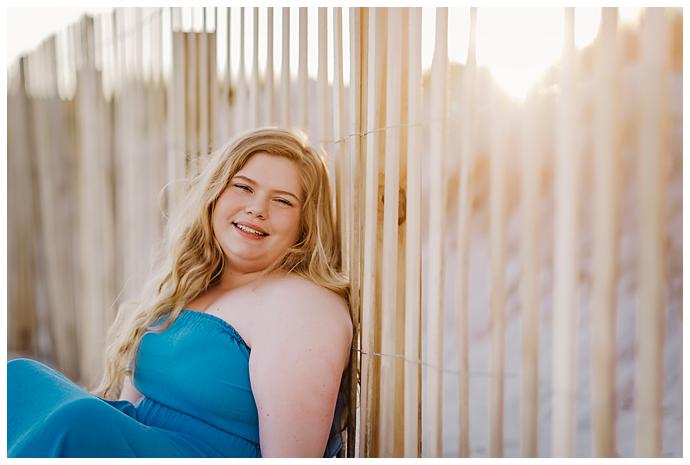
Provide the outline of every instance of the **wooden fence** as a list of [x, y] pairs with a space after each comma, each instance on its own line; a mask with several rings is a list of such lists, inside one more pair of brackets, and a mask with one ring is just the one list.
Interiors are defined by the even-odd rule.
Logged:
[[[676, 416], [666, 420], [662, 408], [683, 369], [668, 362], [678, 358], [682, 265], [678, 266], [678, 203], [669, 197], [679, 182], [680, 153], [674, 79], [679, 74], [677, 37], [683, 23], [677, 10], [645, 9], [638, 25], [622, 28], [615, 9], [603, 9], [598, 37], [585, 51], [574, 47], [574, 10], [564, 10], [563, 56], [523, 102], [506, 97], [476, 60], [477, 9], [471, 9], [467, 63], [450, 63], [448, 49], [449, 11], [436, 8], [434, 30], [423, 30], [422, 9], [346, 8], [279, 8], [170, 9], [132, 8], [87, 18], [50, 38], [11, 67], [8, 80], [9, 353], [43, 358], [85, 386], [93, 385], [103, 367], [103, 340], [120, 304], [134, 297], [151, 264], [167, 215], [186, 191], [185, 179], [199, 170], [209, 153], [239, 132], [265, 124], [303, 128], [328, 153], [345, 267], [352, 279], [351, 311], [356, 333], [352, 347], [351, 416], [343, 455], [367, 457], [680, 455], [681, 443], [662, 434], [662, 423], [677, 429]], [[621, 394], [634, 380], [634, 426], [621, 408]], [[432, 69], [422, 69], [422, 33], [434, 38]], [[317, 47], [317, 77], [309, 78], [309, 47]], [[580, 419], [590, 422], [583, 450]], [[635, 373], [621, 380], [620, 368], [630, 365]], [[274, 36], [274, 17], [280, 14], [281, 36]], [[310, 37], [309, 23], [316, 20], [318, 35]], [[632, 346], [633, 359], [620, 354]], [[296, 53], [298, 69], [289, 69]]]

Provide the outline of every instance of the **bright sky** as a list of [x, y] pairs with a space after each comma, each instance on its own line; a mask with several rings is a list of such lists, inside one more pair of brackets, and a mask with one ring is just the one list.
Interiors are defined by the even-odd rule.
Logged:
[[7, 17], [7, 64], [9, 65], [23, 53], [27, 52], [38, 46], [43, 39], [56, 32], [64, 30], [70, 24], [77, 21], [83, 13], [97, 14], [112, 11], [112, 8], [24, 8], [10, 7], [6, 9]]
[[[524, 95], [528, 88], [558, 57], [563, 39], [563, 8], [479, 8], [477, 18], [477, 56], [479, 65], [487, 65], [500, 85], [517, 97]], [[61, 30], [85, 13], [96, 14], [112, 11], [112, 8], [40, 8], [8, 8], [7, 13], [8, 27], [7, 56], [8, 64], [12, 63], [20, 54], [35, 47], [48, 35]], [[469, 29], [469, 8], [450, 8], [448, 49], [450, 61], [465, 63]], [[596, 35], [601, 11], [597, 8], [575, 8], [575, 44], [580, 48], [591, 42]], [[423, 68], [430, 68], [433, 54], [435, 8], [422, 8], [422, 52]], [[318, 42], [318, 9], [311, 6], [308, 10], [309, 36], [309, 73], [313, 78], [317, 76]], [[234, 74], [239, 66], [239, 8], [233, 8], [231, 18], [232, 43], [231, 64]], [[282, 8], [274, 8], [274, 70], [279, 76], [281, 62], [279, 41], [282, 34]], [[245, 55], [247, 71], [251, 70], [252, 47], [253, 8], [245, 8]], [[266, 62], [265, 50], [266, 44], [266, 7], [259, 9], [259, 58], [259, 68], [264, 70]], [[349, 9], [343, 8], [344, 60], [344, 81], [349, 82], [349, 26]], [[181, 21], [185, 28], [201, 29], [203, 19], [200, 8], [196, 8], [193, 18], [189, 8], [185, 8]], [[299, 9], [291, 8], [290, 21], [291, 43], [298, 44]], [[639, 8], [621, 8], [619, 14], [621, 21], [636, 21], [639, 15]], [[224, 43], [218, 43], [218, 69], [223, 72], [226, 66], [226, 48]], [[297, 48], [293, 45], [291, 56], [291, 72], [296, 75], [298, 63]], [[329, 37], [329, 51], [332, 46], [332, 8], [328, 8]], [[226, 17], [223, 13], [218, 19], [219, 30], [224, 31], [226, 27]], [[207, 10], [207, 23], [214, 23], [213, 8]], [[333, 73], [332, 57], [329, 57], [329, 78]], [[163, 23], [169, 21], [168, 8], [163, 13]], [[164, 38], [164, 47], [169, 47], [168, 39]]]

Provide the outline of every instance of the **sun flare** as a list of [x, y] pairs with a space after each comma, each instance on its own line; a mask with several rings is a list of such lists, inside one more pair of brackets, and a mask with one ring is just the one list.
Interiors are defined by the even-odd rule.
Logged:
[[[562, 50], [564, 35], [564, 10], [560, 8], [519, 8], [514, 9], [496, 8], [479, 8], [477, 16], [477, 61], [479, 66], [486, 66], [501, 87], [516, 98], [523, 98], [530, 88], [549, 67], [558, 60]], [[577, 47], [582, 47], [593, 41], [599, 23], [600, 9], [576, 9], [576, 21], [575, 39]]]
[[[486, 66], [501, 87], [516, 98], [523, 98], [529, 90], [549, 67], [558, 60], [563, 48], [564, 38], [564, 8], [479, 8], [477, 15], [477, 61], [479, 66]], [[574, 20], [574, 44], [580, 50], [593, 42], [599, 27], [601, 15], [601, 8], [576, 8]], [[619, 9], [619, 22], [632, 22], [639, 19], [640, 9]]]

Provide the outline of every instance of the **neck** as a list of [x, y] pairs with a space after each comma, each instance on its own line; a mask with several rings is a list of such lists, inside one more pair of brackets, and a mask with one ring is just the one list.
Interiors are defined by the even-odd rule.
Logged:
[[244, 272], [232, 271], [227, 268], [223, 270], [220, 280], [216, 286], [219, 290], [228, 291], [247, 285], [261, 278], [261, 271], [253, 272]]

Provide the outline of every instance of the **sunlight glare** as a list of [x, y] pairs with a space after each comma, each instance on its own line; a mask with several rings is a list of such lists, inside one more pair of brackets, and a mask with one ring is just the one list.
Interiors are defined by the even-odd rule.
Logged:
[[[479, 66], [486, 66], [499, 85], [514, 97], [522, 99], [530, 89], [550, 66], [557, 62], [562, 50], [563, 38], [564, 12], [563, 8], [479, 8], [477, 15], [477, 59]], [[600, 9], [596, 8], [575, 9], [575, 46], [580, 49], [591, 43], [596, 35], [600, 19]]]
[[563, 9], [529, 9], [479, 8], [477, 14], [477, 65], [488, 67], [492, 75], [499, 85], [515, 97], [523, 98], [530, 87], [538, 78], [558, 57], [561, 51], [563, 24]]

